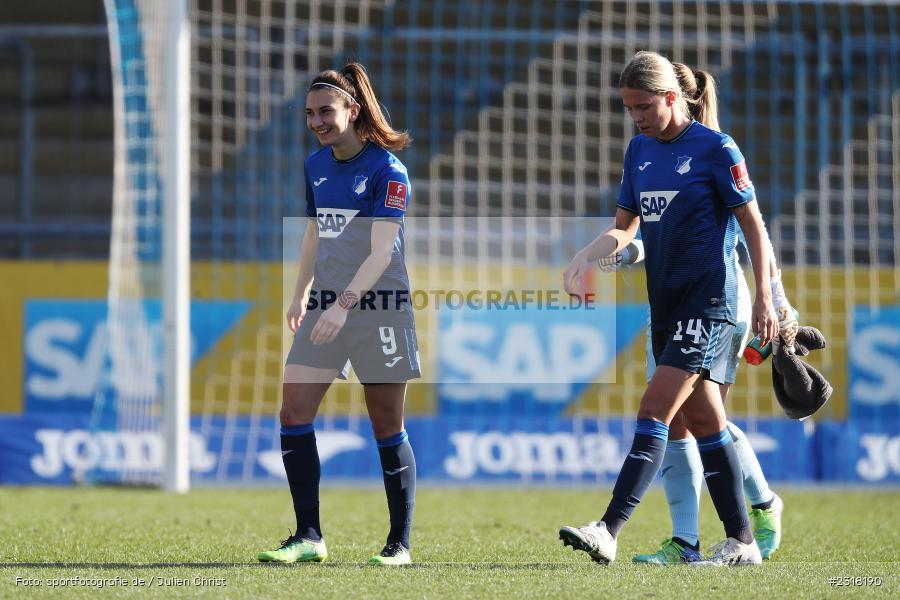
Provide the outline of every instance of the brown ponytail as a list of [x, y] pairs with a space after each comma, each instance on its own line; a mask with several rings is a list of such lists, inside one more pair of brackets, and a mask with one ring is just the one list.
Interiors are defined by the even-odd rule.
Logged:
[[719, 131], [717, 103], [717, 97], [714, 78], [710, 73], [700, 70], [694, 71], [682, 63], [673, 63], [676, 76], [689, 112], [690, 116], [711, 129]]
[[[310, 85], [311, 90], [318, 82], [337, 87], [343, 92], [342, 96], [349, 106], [351, 97], [360, 105], [360, 111], [355, 123], [355, 129], [361, 139], [373, 141], [380, 146], [389, 150], [400, 150], [407, 147], [411, 141], [408, 132], [394, 130], [383, 113], [365, 69], [360, 63], [353, 62], [347, 64], [340, 72], [329, 70], [322, 71], [315, 77]], [[319, 89], [328, 89], [323, 86]]]

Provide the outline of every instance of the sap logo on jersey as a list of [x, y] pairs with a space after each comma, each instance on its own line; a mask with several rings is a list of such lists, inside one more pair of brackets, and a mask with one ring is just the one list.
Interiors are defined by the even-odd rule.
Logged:
[[358, 210], [329, 208], [319, 210], [317, 216], [318, 225], [320, 238], [337, 238], [344, 230], [358, 213]]
[[679, 192], [677, 191], [642, 191], [640, 194], [641, 214], [645, 222], [655, 222], [659, 221], [665, 211]]
[[449, 439], [454, 452], [443, 461], [444, 470], [451, 478], [465, 480], [482, 474], [497, 476], [508, 475], [553, 477], [558, 476], [598, 479], [618, 473], [622, 460], [619, 441], [615, 436], [606, 433], [580, 434], [565, 432], [543, 433], [490, 431], [481, 433], [472, 431], [460, 431], [450, 434]]
[[[79, 479], [87, 472], [97, 470], [112, 472], [144, 472], [157, 473], [161, 471], [163, 462], [163, 438], [159, 433], [93, 432], [81, 429], [68, 430], [54, 429], [40, 429], [35, 432], [35, 438], [41, 447], [41, 453], [32, 455], [30, 465], [33, 472], [41, 478], [52, 479], [61, 476], [67, 468], [72, 471], [74, 478]], [[207, 449], [206, 439], [198, 433], [191, 433], [189, 439], [189, 458], [192, 472], [206, 473], [215, 468], [217, 460]]]

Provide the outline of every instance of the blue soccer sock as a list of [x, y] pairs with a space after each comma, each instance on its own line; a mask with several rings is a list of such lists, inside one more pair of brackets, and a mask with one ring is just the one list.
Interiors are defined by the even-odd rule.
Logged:
[[281, 427], [281, 441], [282, 457], [292, 497], [296, 520], [296, 534], [309, 540], [318, 541], [322, 538], [319, 515], [319, 486], [321, 474], [320, 463], [313, 424]]
[[756, 455], [743, 431], [729, 421], [727, 427], [734, 441], [734, 445], [739, 459], [743, 478], [743, 488], [748, 501], [754, 508], [771, 502], [775, 495], [769, 487]]
[[668, 441], [660, 472], [672, 522], [672, 537], [687, 543], [691, 547], [696, 548], [699, 542], [699, 501], [703, 478], [703, 467], [699, 451], [695, 439], [691, 437], [685, 439]]
[[724, 526], [726, 535], [747, 544], [754, 542], [749, 526], [749, 520], [744, 498], [740, 465], [734, 445], [727, 428], [717, 434], [697, 439], [697, 444], [702, 460], [705, 480], [718, 515]]
[[405, 430], [397, 434], [377, 441], [383, 474], [384, 485], [386, 493], [391, 525], [387, 543], [401, 542], [408, 550], [410, 546], [410, 533], [415, 500], [416, 482], [416, 461]]
[[630, 516], [651, 484], [661, 464], [665, 451], [669, 429], [667, 424], [649, 419], [638, 419], [632, 446], [630, 451], [626, 457], [613, 490], [613, 496], [602, 519], [611, 535], [615, 538]]

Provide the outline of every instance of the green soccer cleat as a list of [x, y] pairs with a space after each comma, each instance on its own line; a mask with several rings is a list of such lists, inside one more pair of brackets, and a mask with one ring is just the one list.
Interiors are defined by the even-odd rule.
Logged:
[[275, 550], [258, 552], [257, 558], [261, 562], [276, 562], [283, 563], [306, 562], [321, 562], [328, 558], [328, 554], [324, 539], [317, 541], [308, 540], [296, 535], [291, 535], [288, 539], [284, 540], [279, 548]]
[[395, 566], [407, 565], [411, 564], [411, 557], [408, 549], [399, 542], [394, 542], [386, 544], [379, 554], [372, 557], [368, 561], [370, 565]]
[[759, 547], [762, 559], [769, 559], [779, 547], [782, 535], [781, 526], [781, 518], [784, 506], [782, 499], [775, 493], [771, 507], [767, 509], [752, 509], [749, 514], [753, 535]]
[[660, 549], [654, 553], [637, 555], [633, 559], [633, 563], [657, 565], [668, 565], [689, 563], [703, 559], [698, 551], [691, 548], [682, 546], [670, 538], [663, 542]]

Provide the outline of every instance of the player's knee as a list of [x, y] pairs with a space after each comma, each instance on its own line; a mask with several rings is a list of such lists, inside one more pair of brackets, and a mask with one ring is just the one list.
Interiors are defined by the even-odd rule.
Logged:
[[397, 421], [394, 419], [386, 419], [382, 420], [376, 419], [372, 419], [372, 428], [373, 434], [376, 440], [384, 439], [400, 433], [403, 429], [402, 421]]
[[391, 411], [384, 411], [370, 410], [371, 423], [373, 434], [376, 440], [384, 439], [397, 434], [404, 429], [402, 414]]
[[691, 433], [696, 437], [704, 437], [717, 434], [725, 428], [724, 421], [719, 418], [714, 412], [695, 411], [685, 415], [686, 422]]
[[678, 412], [669, 424], [669, 440], [681, 440], [690, 437], [690, 432], [686, 423], [682, 412]]
[[293, 426], [300, 425], [299, 414], [286, 404], [283, 404], [280, 411], [279, 417], [281, 426]]
[[638, 411], [637, 419], [641, 420], [650, 419], [659, 421], [665, 423], [667, 422], [667, 415], [665, 411], [654, 405], [642, 403], [642, 404]]
[[637, 417], [639, 419], [653, 419], [667, 424], [668, 425], [672, 418], [671, 412], [672, 408], [671, 402], [650, 388], [648, 388], [641, 400]]
[[297, 397], [297, 394], [289, 392], [286, 385], [286, 387], [279, 415], [281, 425], [286, 426], [294, 426], [309, 423], [315, 418], [315, 410], [310, 411], [305, 406], [301, 398]]

